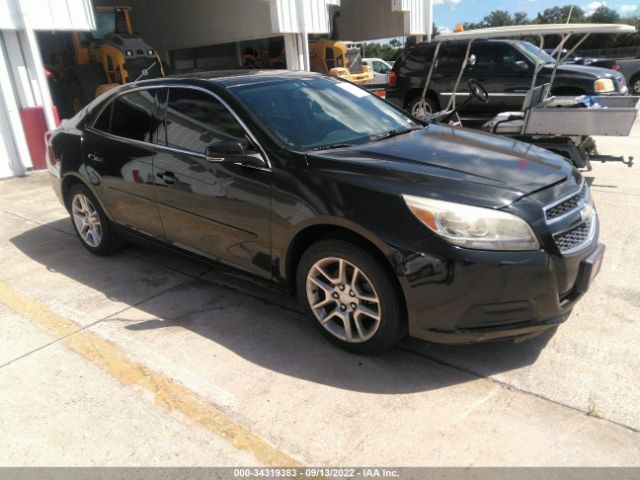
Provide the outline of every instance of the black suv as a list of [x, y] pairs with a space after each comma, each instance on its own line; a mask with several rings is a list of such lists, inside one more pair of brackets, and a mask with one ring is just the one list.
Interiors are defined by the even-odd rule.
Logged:
[[[475, 66], [467, 66], [459, 86], [466, 85], [468, 79], [474, 78], [484, 86], [491, 97], [490, 103], [470, 102], [463, 111], [466, 116], [481, 117], [492, 117], [500, 112], [521, 110], [525, 96], [530, 88], [539, 48], [529, 42], [517, 40], [475, 40], [469, 53], [475, 56]], [[400, 107], [411, 112], [420, 97], [435, 49], [435, 44], [422, 43], [405, 50], [397, 60], [390, 75], [386, 91], [387, 100]], [[564, 64], [558, 67], [552, 90], [553, 95], [626, 95], [628, 91], [624, 76], [618, 72], [602, 68], [571, 64]], [[443, 43], [440, 50], [438, 63], [428, 91], [427, 101], [434, 112], [447, 106], [469, 42], [457, 41]], [[537, 85], [549, 82], [555, 60], [542, 50], [539, 60], [545, 63], [537, 80]], [[470, 95], [464, 88], [459, 87], [457, 97]]]

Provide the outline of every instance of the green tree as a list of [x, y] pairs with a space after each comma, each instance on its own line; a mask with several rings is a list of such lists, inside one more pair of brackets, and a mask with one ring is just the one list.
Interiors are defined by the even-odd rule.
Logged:
[[535, 20], [535, 23], [545, 24], [550, 23], [566, 23], [569, 18], [570, 23], [581, 23], [585, 21], [585, 14], [583, 9], [575, 5], [566, 5], [562, 7], [557, 6], [545, 9], [544, 11], [538, 14]]
[[530, 24], [531, 22], [526, 13], [527, 12], [515, 12], [513, 16], [513, 24], [516, 25], [523, 25]]
[[487, 27], [495, 27], [513, 25], [514, 21], [511, 15], [508, 11], [504, 10], [494, 10], [488, 15], [484, 18], [482, 23]]
[[594, 12], [588, 19], [591, 23], [617, 23], [620, 19], [619, 14], [614, 10], [610, 8], [605, 5], [601, 5], [603, 6], [598, 7]]

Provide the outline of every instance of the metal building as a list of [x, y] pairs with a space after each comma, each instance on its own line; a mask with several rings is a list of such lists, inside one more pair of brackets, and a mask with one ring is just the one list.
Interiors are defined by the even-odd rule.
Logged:
[[[36, 32], [91, 30], [95, 28], [94, 7], [108, 5], [131, 6], [136, 31], [169, 62], [185, 63], [186, 67], [214, 69], [239, 66], [243, 46], [260, 40], [276, 38], [283, 43], [287, 69], [309, 69], [308, 35], [339, 32], [339, 38], [356, 41], [413, 35], [430, 35], [432, 0], [182, 0], [65, 0], [0, 0], [0, 178], [21, 175], [34, 166], [27, 141], [30, 127], [21, 116], [28, 108], [39, 107], [43, 110], [46, 127], [53, 128], [55, 124], [51, 97]], [[205, 51], [204, 58], [194, 57], [194, 52]]]

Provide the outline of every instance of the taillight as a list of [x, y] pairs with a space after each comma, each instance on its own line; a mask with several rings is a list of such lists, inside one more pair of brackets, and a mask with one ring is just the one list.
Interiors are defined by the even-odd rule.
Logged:
[[610, 68], [615, 71], [620, 71], [620, 66], [618, 65], [614, 65]]
[[45, 134], [44, 139], [46, 147], [45, 154], [46, 163], [50, 171], [52, 171], [52, 168], [58, 171], [60, 170], [59, 160], [56, 156], [55, 149], [51, 143], [51, 139], [53, 132], [48, 130]]
[[397, 86], [396, 85], [397, 79], [396, 72], [392, 70], [389, 75], [388, 80], [388, 86], [393, 87]]

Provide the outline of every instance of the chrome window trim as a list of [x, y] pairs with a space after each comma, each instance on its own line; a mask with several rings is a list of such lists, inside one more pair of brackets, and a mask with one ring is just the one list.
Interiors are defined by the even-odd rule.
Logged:
[[567, 216], [572, 214], [576, 211], [581, 209], [585, 203], [588, 203], [590, 196], [590, 192], [587, 186], [586, 194], [586, 198], [584, 200], [580, 200], [577, 206], [573, 209], [559, 216], [552, 219], [548, 219], [547, 215], [547, 211], [556, 206], [568, 200], [576, 195], [582, 194], [582, 193], [585, 188], [585, 181], [582, 177], [579, 188], [576, 192], [569, 194], [554, 202], [543, 207], [544, 217], [545, 215], [545, 220], [548, 225], [555, 223], [561, 220]]
[[[130, 93], [151, 89], [174, 88], [178, 88], [189, 89], [203, 92], [211, 96], [222, 104], [232, 115], [241, 126], [245, 132], [258, 148], [265, 164], [264, 168], [248, 165], [243, 166], [264, 171], [271, 171], [272, 165], [270, 160], [265, 150], [247, 126], [227, 102], [218, 95], [202, 87], [182, 84], [164, 84], [146, 85], [132, 88], [115, 95], [107, 101], [101, 107], [91, 123], [87, 128], [93, 132], [107, 137], [108, 138], [127, 142], [131, 142], [136, 145], [158, 147], [172, 152], [191, 155], [205, 160], [204, 152], [201, 153], [189, 150], [172, 147], [158, 143], [154, 143], [137, 140], [119, 136], [94, 128], [94, 124], [108, 106], [120, 97]], [[238, 164], [243, 164], [239, 161]]]

